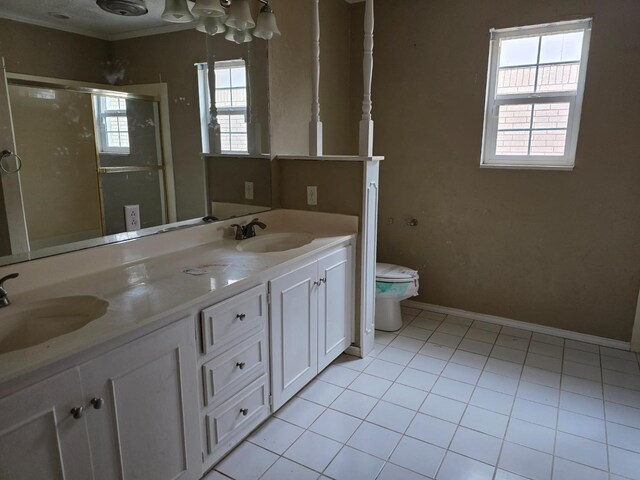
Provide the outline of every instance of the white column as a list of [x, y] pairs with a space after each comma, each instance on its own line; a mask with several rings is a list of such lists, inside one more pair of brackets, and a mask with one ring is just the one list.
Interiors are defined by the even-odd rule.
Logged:
[[214, 35], [206, 35], [207, 49], [208, 78], [210, 107], [209, 122], [209, 134], [210, 146], [209, 151], [212, 153], [220, 153], [221, 149], [220, 126], [217, 117], [217, 110], [215, 98], [215, 60], [214, 39]]
[[374, 126], [371, 113], [372, 109], [371, 91], [372, 85], [373, 61], [373, 41], [374, 19], [374, 9], [373, 0], [366, 0], [364, 24], [364, 44], [363, 67], [363, 93], [362, 118], [360, 122], [359, 135], [359, 156], [373, 156], [373, 132]]
[[255, 51], [255, 47], [252, 46], [253, 41], [247, 44], [247, 53], [245, 63], [247, 87], [247, 110], [248, 114], [247, 125], [248, 152], [253, 155], [258, 155], [262, 153], [261, 136], [261, 128], [257, 102], [254, 96], [256, 88], [256, 76], [253, 70]]
[[319, 96], [320, 76], [320, 30], [319, 7], [319, 0], [312, 0], [312, 91], [311, 121], [309, 125], [309, 154], [312, 156], [321, 156], [323, 153], [323, 136], [322, 123], [320, 119], [320, 100]]

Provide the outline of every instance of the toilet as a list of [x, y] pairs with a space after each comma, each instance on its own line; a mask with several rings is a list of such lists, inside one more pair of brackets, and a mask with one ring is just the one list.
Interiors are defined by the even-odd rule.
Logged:
[[391, 264], [381, 263], [376, 263], [376, 293], [375, 316], [375, 329], [385, 331], [396, 331], [402, 327], [402, 320], [400, 306], [401, 301], [414, 296], [418, 295], [419, 277], [418, 272], [405, 267]]

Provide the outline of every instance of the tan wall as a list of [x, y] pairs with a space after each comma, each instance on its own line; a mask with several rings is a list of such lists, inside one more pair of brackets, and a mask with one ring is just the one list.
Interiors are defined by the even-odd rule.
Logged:
[[[523, 0], [449, 1], [406, 1], [376, 0], [376, 15], [374, 88], [375, 152], [387, 156], [382, 167], [378, 259], [419, 269], [421, 276], [421, 301], [624, 340], [630, 339], [640, 284], [640, 122], [640, 4], [637, 0], [537, 2]], [[593, 30], [575, 171], [571, 172], [484, 170], [479, 169], [489, 38], [488, 29], [556, 21], [593, 16]], [[405, 226], [404, 219], [414, 216], [421, 222], [415, 230]]]
[[[272, 202], [271, 181], [271, 160], [267, 158], [261, 159], [256, 158], [220, 157], [208, 157], [206, 161], [207, 165], [207, 181], [209, 196], [209, 202], [223, 202], [263, 206], [270, 206]], [[246, 200], [245, 195], [245, 181], [254, 182], [254, 200]]]

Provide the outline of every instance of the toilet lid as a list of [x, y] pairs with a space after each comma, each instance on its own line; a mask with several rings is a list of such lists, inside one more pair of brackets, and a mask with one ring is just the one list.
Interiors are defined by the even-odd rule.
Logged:
[[379, 280], [391, 282], [395, 281], [396, 282], [409, 281], [418, 277], [418, 272], [406, 267], [384, 263], [376, 263], [376, 278]]

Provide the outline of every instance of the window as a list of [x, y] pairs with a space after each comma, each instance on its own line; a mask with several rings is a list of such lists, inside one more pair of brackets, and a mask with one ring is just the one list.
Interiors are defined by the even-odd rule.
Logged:
[[574, 164], [588, 54], [591, 20], [583, 20], [528, 27], [492, 30], [491, 38], [481, 165], [499, 167], [553, 168], [572, 168]]
[[130, 154], [129, 134], [126, 102], [125, 98], [110, 96], [95, 96], [94, 99], [96, 118], [99, 133], [98, 138], [99, 151], [102, 153], [123, 154]]
[[[223, 61], [215, 62], [215, 104], [217, 112], [217, 120], [220, 127], [220, 141], [222, 153], [248, 153], [247, 116], [247, 87], [245, 61], [241, 60]], [[201, 127], [203, 152], [208, 152], [209, 146], [209, 120], [210, 94], [207, 64], [197, 64], [200, 96]]]

